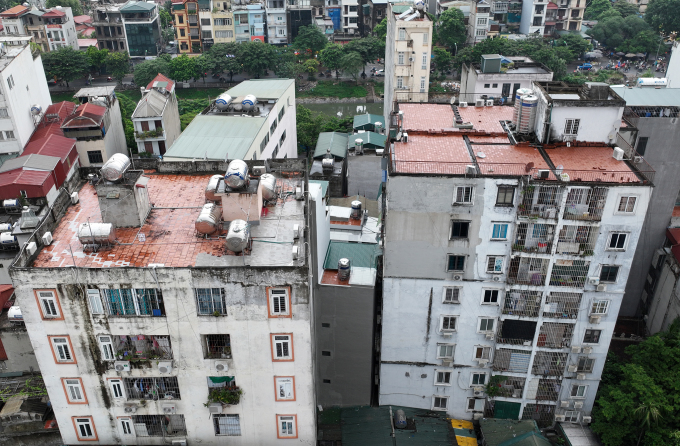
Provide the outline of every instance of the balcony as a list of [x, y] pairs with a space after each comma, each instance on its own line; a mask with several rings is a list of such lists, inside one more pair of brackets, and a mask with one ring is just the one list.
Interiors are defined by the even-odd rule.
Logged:
[[559, 213], [559, 208], [562, 200], [563, 188], [555, 186], [547, 186], [530, 184], [526, 186], [522, 192], [522, 201], [518, 208], [518, 216], [523, 217], [552, 219], [556, 219]]
[[539, 286], [544, 286], [546, 277], [549, 263], [549, 259], [521, 257], [517, 257], [511, 260], [507, 282], [511, 284], [519, 284]]
[[119, 336], [112, 336], [114, 353], [117, 360], [128, 361], [167, 360], [173, 359], [172, 349], [169, 336], [143, 335], [127, 335]]
[[169, 400], [180, 400], [181, 396], [179, 387], [177, 377], [164, 377], [148, 378], [137, 377], [135, 378], [123, 378], [125, 390], [125, 394], [128, 400], [144, 400], [148, 401]]
[[241, 388], [236, 385], [234, 379], [231, 377], [208, 377], [208, 382], [209, 392], [207, 405], [218, 404], [224, 406], [238, 405], [243, 392]]
[[578, 288], [583, 288], [587, 279], [590, 262], [582, 260], [567, 260], [557, 259], [551, 273], [549, 285], [556, 286]]
[[546, 322], [541, 325], [537, 341], [537, 347], [554, 348], [569, 348], [573, 337], [574, 325], [572, 324]]
[[512, 377], [504, 377], [507, 378], [499, 382], [497, 387], [490, 391], [488, 389], [487, 393], [490, 396], [495, 396], [507, 398], [521, 398], [524, 390], [525, 384], [525, 378]]
[[593, 226], [587, 226], [565, 225], [559, 232], [556, 254], [588, 256], [592, 256], [593, 254], [598, 235], [598, 228]]
[[526, 405], [523, 411], [522, 420], [534, 420], [540, 428], [544, 428], [551, 427], [554, 423], [555, 412], [556, 406], [552, 404], [526, 404]]
[[534, 321], [528, 321], [509, 319], [507, 319], [499, 322], [496, 337], [496, 342], [502, 344], [530, 346], [532, 345], [537, 323]]
[[504, 14], [508, 12], [509, 6], [509, 2], [499, 1], [495, 2], [493, 2], [492, 7], [492, 13], [497, 14]]
[[515, 238], [512, 249], [515, 251], [541, 253], [550, 253], [552, 249], [552, 244], [555, 232], [555, 225], [550, 224], [528, 223], [519, 223], [517, 227]]
[[506, 293], [504, 301], [503, 314], [530, 317], [538, 317], [542, 296], [541, 292], [535, 291], [511, 289], [510, 291]]
[[576, 188], [571, 188], [568, 193], [564, 211], [563, 218], [569, 220], [600, 221], [607, 197], [608, 189], [604, 188], [588, 188], [578, 187]]
[[534, 399], [538, 401], [556, 401], [559, 397], [561, 389], [562, 383], [562, 379], [541, 378], [538, 382], [538, 386], [536, 390], [535, 395], [530, 395], [533, 397], [527, 399]]
[[500, 348], [495, 350], [492, 368], [495, 371], [515, 373], [527, 373], [529, 368], [529, 364], [531, 356], [531, 351], [523, 350]]
[[547, 297], [543, 312], [543, 317], [551, 318], [577, 319], [582, 295], [581, 293], [551, 292]]
[[165, 140], [165, 131], [161, 128], [156, 128], [156, 129], [145, 131], [139, 132], [135, 131], [135, 140]]
[[569, 353], [538, 351], [535, 355], [532, 370], [533, 375], [555, 376], [561, 376], [564, 374], [566, 362]]

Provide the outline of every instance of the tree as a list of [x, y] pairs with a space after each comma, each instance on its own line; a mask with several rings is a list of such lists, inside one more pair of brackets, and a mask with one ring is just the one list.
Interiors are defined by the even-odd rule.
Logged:
[[44, 54], [42, 59], [45, 72], [61, 80], [65, 81], [68, 87], [69, 82], [82, 76], [88, 71], [89, 63], [86, 52], [76, 51], [71, 46], [67, 46], [55, 51], [49, 52]]
[[169, 77], [169, 64], [172, 58], [167, 54], [163, 54], [155, 59], [143, 62], [134, 66], [134, 83], [140, 86], [145, 86], [155, 78], [159, 73]]
[[297, 63], [295, 53], [294, 55], [295, 50], [289, 47], [276, 47], [275, 50], [276, 55], [274, 58], [273, 64], [271, 68], [278, 77], [283, 78], [294, 79], [302, 71], [303, 67]]
[[385, 42], [387, 30], [387, 17], [385, 17], [380, 23], [373, 28], [373, 33], [375, 37]]
[[237, 58], [240, 60], [244, 70], [259, 79], [267, 70], [274, 66], [274, 61], [275, 53], [271, 45], [257, 41], [252, 42], [245, 42], [240, 44], [240, 50]]
[[340, 63], [342, 58], [345, 54], [345, 52], [342, 45], [334, 43], [331, 43], [324, 48], [319, 55], [319, 59], [324, 66], [330, 70], [336, 71], [336, 76], [340, 77], [339, 76], [339, 70], [341, 67]]
[[177, 57], [171, 60], [168, 68], [170, 76], [172, 79], [184, 82], [195, 76], [196, 72], [196, 65], [193, 57], [192, 59], [185, 54]]
[[651, 52], [657, 49], [659, 41], [659, 37], [655, 34], [644, 20], [636, 16], [629, 16], [624, 19], [619, 16], [612, 16], [603, 19], [588, 32], [594, 38], [610, 49], [627, 53], [640, 53]]
[[102, 66], [105, 62], [109, 52], [108, 49], [104, 49], [100, 50], [93, 46], [91, 46], [86, 50], [86, 54], [90, 68], [90, 70], [96, 71], [100, 71]]
[[465, 18], [461, 10], [454, 8], [450, 8], [442, 13], [436, 25], [438, 41], [447, 47], [452, 50], [458, 45], [465, 43], [467, 36], [467, 30], [465, 24]]
[[436, 70], [440, 73], [444, 73], [450, 69], [452, 64], [452, 57], [450, 53], [446, 50], [442, 48], [438, 47], [434, 47], [433, 51], [434, 57], [433, 63]]
[[172, 2], [171, 0], [167, 0], [164, 4], [163, 7], [165, 11], [172, 15]]
[[582, 37], [579, 32], [570, 32], [559, 36], [561, 37], [554, 41], [555, 48], [559, 48], [563, 47], [567, 49], [570, 55], [562, 54], [568, 63], [573, 61], [586, 52], [590, 51], [592, 47], [591, 43]]
[[613, 4], [613, 9], [619, 13], [623, 18], [630, 16], [637, 16], [639, 13], [638, 7], [635, 5], [626, 1], [618, 1]]
[[160, 9], [159, 14], [161, 22], [161, 27], [165, 29], [171, 26], [173, 19], [171, 14], [165, 9]]
[[311, 23], [310, 25], [302, 26], [299, 29], [297, 37], [293, 40], [293, 47], [302, 51], [309, 52], [312, 54], [319, 52], [328, 44], [328, 40], [322, 31]]
[[610, 0], [592, 0], [587, 6], [585, 11], [584, 18], [588, 20], [599, 20], [601, 15], [606, 12], [613, 10], [613, 8]]
[[216, 65], [214, 59], [210, 53], [206, 53], [194, 58], [196, 72], [195, 77], [202, 77], [204, 82], [207, 75], [209, 71], [214, 71]]
[[343, 46], [346, 53], [355, 52], [361, 56], [363, 63], [363, 72], [365, 75], [365, 65], [370, 62], [378, 58], [382, 55], [384, 55], [384, 49], [377, 38], [371, 36], [351, 41]]
[[114, 52], [108, 54], [105, 60], [108, 70], [112, 73], [112, 77], [118, 81], [121, 85], [126, 74], [130, 73], [130, 60], [129, 55], [125, 52]]
[[675, 32], [680, 32], [680, 0], [651, 0], [647, 6], [645, 13], [645, 21], [657, 32], [662, 32], [665, 34], [669, 34]]
[[243, 71], [242, 65], [239, 59], [240, 53], [240, 44], [233, 42], [229, 43], [221, 43], [213, 45], [209, 50], [215, 64], [214, 68], [214, 72], [219, 73], [228, 72], [230, 75], [230, 83], [233, 79], [233, 75]]
[[364, 67], [364, 63], [362, 58], [360, 54], [356, 52], [349, 52], [342, 57], [340, 65], [343, 72], [351, 76], [356, 81], [358, 80], [357, 76], [358, 76], [360, 70]]
[[319, 62], [315, 59], [310, 59], [306, 61], [303, 65], [305, 72], [307, 72], [309, 80], [313, 80], [315, 78], [315, 74], [318, 72]]
[[47, 0], [46, 5], [47, 8], [52, 8], [57, 6], [68, 7], [72, 8], [72, 12], [73, 16], [77, 16], [83, 14], [82, 6], [78, 0]]

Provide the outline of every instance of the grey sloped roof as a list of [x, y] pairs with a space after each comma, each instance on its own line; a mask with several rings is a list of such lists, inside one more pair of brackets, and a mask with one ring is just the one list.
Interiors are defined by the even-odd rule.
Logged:
[[152, 89], [142, 97], [131, 117], [133, 118], [157, 117], [162, 116], [168, 97], [154, 89]]
[[60, 158], [56, 157], [37, 154], [32, 154], [23, 156], [6, 161], [0, 168], [0, 173], [13, 170], [24, 167], [39, 170], [52, 171], [56, 167], [60, 160]]

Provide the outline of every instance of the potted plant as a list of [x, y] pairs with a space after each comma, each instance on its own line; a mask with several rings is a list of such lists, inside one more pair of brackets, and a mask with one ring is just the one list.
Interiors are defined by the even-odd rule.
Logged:
[[231, 388], [215, 388], [210, 390], [207, 403], [203, 405], [208, 408], [211, 403], [220, 403], [223, 405], [237, 405], [240, 401], [243, 391], [237, 387]]

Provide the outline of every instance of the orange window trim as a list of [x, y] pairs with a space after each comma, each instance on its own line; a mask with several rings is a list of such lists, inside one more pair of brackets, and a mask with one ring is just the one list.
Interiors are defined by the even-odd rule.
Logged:
[[[44, 320], [64, 320], [64, 314], [60, 302], [59, 296], [56, 289], [33, 289], [37, 305], [40, 311], [41, 317]], [[40, 301], [38, 293], [38, 292], [42, 291], [48, 291], [53, 292], [58, 307], [59, 313], [59, 317], [54, 318], [52, 317], [46, 317], [43, 311], [43, 308]]]
[[[77, 360], [75, 354], [70, 337], [69, 335], [49, 335], [48, 339], [54, 359], [56, 364], [77, 364]], [[56, 353], [54, 349], [54, 345], [51, 338], [67, 338], [72, 358], [72, 361], [65, 362], [57, 360]]]
[[[271, 333], [270, 335], [271, 353], [273, 362], [294, 362], [294, 348], [293, 333]], [[276, 359], [274, 352], [274, 344], [275, 346], [274, 336], [278, 336], [276, 335], [281, 336], [285, 335], [290, 336], [290, 341], [291, 359]]]
[[[77, 437], [79, 441], [98, 441], [98, 436], [94, 422], [92, 416], [72, 416], [72, 420], [76, 434]], [[94, 436], [93, 438], [88, 438], [84, 439], [80, 437], [79, 431], [76, 423], [76, 419], [83, 419], [85, 418], [89, 419], [93, 430]], [[297, 429], [296, 432], [297, 434]]]
[[[298, 438], [298, 434], [297, 415], [295, 414], [276, 414], [277, 434], [277, 438], [280, 439], [296, 439]], [[279, 417], [283, 417], [286, 416], [291, 416], [294, 418], [295, 426], [295, 435], [293, 436], [282, 436], [280, 435], [279, 426]]]
[[[274, 376], [275, 392], [275, 400], [278, 401], [285, 402], [289, 402], [296, 401], [295, 376]], [[293, 382], [293, 398], [291, 399], [283, 399], [279, 398], [278, 394], [278, 390], [276, 386], [276, 382], [277, 378], [291, 378]]]
[[[268, 318], [292, 318], [292, 311], [291, 300], [292, 302], [291, 287], [289, 286], [278, 286], [274, 287], [266, 287], [266, 294], [267, 304]], [[282, 288], [287, 289], [287, 297], [288, 313], [290, 314], [284, 315], [276, 315], [272, 314], [270, 290], [273, 289], [280, 289]]]
[[[67, 402], [67, 404], [88, 404], [87, 394], [86, 394], [84, 385], [82, 379], [83, 378], [74, 377], [71, 377], [67, 378], [61, 378], [62, 386], [64, 390], [66, 396]], [[65, 382], [67, 380], [78, 380], [80, 383], [81, 389], [83, 393], [84, 401], [82, 402], [71, 402]]]

